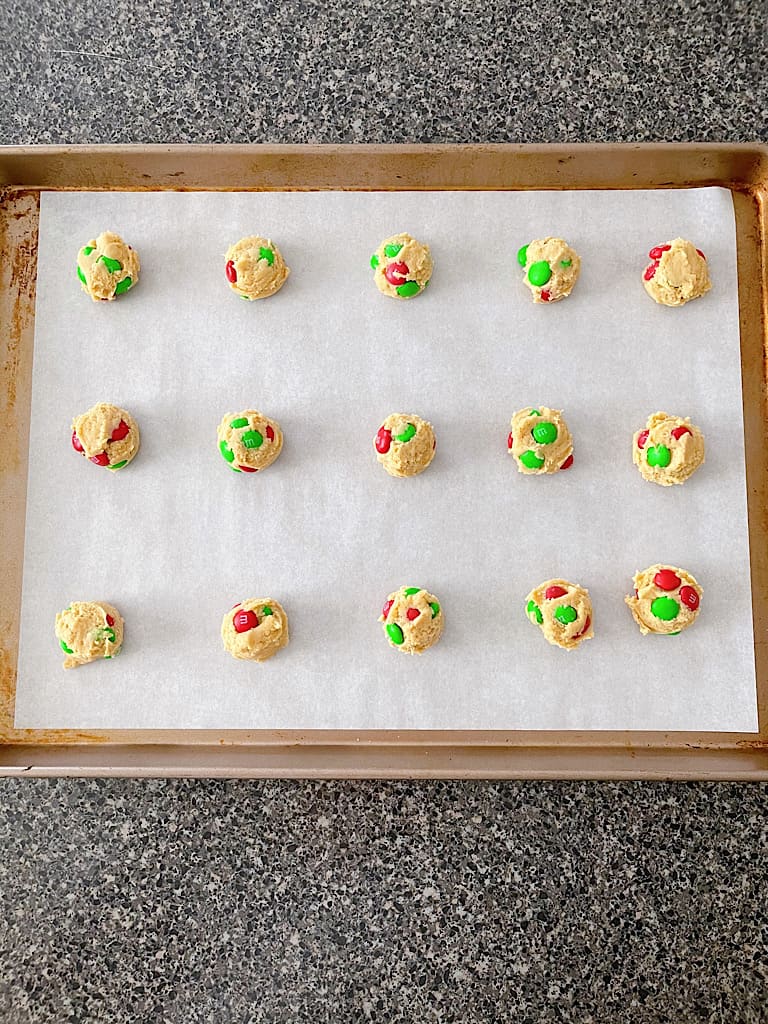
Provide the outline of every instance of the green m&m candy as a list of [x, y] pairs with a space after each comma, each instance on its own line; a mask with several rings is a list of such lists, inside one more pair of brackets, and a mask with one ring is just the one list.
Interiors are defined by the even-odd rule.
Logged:
[[543, 260], [533, 263], [528, 270], [528, 280], [530, 284], [536, 287], [543, 287], [550, 280], [552, 273], [549, 263]]
[[537, 456], [535, 452], [531, 450], [521, 453], [519, 460], [522, 465], [531, 470], [540, 469], [544, 464], [545, 460]]

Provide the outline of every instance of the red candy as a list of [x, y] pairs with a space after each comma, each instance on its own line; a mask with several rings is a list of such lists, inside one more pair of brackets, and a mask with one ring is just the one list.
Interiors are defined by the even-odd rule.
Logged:
[[383, 607], [382, 612], [382, 617], [386, 619], [392, 606], [394, 602], [393, 600], [388, 600]]
[[265, 430], [266, 436], [269, 441], [273, 441], [275, 436], [274, 431], [271, 425], [267, 425]]
[[106, 452], [102, 452], [97, 455], [90, 458], [90, 460], [97, 465], [104, 467], [109, 465], [109, 458]]
[[75, 450], [80, 453], [84, 453], [84, 449], [79, 439], [73, 430], [72, 437], [72, 445]]
[[693, 588], [686, 585], [681, 588], [680, 593], [681, 600], [689, 609], [694, 610], [698, 608], [700, 600], [698, 592]]
[[114, 626], [114, 619], [111, 615], [107, 614], [106, 617], [106, 621], [108, 626], [110, 627]]
[[237, 274], [236, 269], [232, 260], [231, 260], [226, 263], [225, 272], [227, 279], [230, 283], [237, 283]]
[[647, 429], [640, 432], [637, 439], [637, 444], [638, 448], [643, 449], [647, 443], [649, 435], [649, 430]]
[[409, 608], [406, 613], [407, 619], [410, 621], [414, 621], [421, 614], [419, 609], [413, 608]]
[[590, 616], [587, 616], [584, 628], [574, 639], [577, 639], [583, 636], [589, 629], [591, 624], [591, 620]]
[[671, 436], [677, 440], [685, 434], [692, 434], [689, 428], [685, 426], [679, 426], [671, 431]]
[[703, 259], [706, 261], [706, 257], [704, 253], [699, 249], [696, 249], [697, 254]]
[[409, 269], [405, 263], [401, 262], [388, 263], [385, 268], [384, 273], [388, 282], [394, 286], [402, 285], [406, 282]]
[[546, 290], [542, 290], [540, 293], [541, 300], [544, 302], [549, 302], [551, 297], [550, 291]]
[[668, 244], [656, 246], [651, 249], [648, 254], [649, 258], [656, 261], [660, 260], [663, 253], [670, 250], [671, 246]]
[[238, 469], [242, 472], [249, 473], [253, 473], [258, 472], [258, 468], [247, 467], [249, 466], [238, 465]]
[[557, 585], [546, 588], [545, 595], [544, 594], [546, 600], [551, 600], [567, 595], [567, 590]]
[[390, 450], [392, 434], [390, 430], [382, 426], [379, 430], [376, 437], [375, 446], [378, 453], [385, 454]]
[[113, 431], [110, 439], [113, 441], [118, 441], [124, 439], [129, 434], [130, 430], [129, 426], [121, 419], [120, 423]]
[[237, 633], [242, 633], [255, 628], [259, 625], [259, 621], [255, 613], [251, 610], [244, 610], [244, 609], [234, 614], [232, 622]]
[[649, 264], [644, 273], [644, 280], [648, 281], [653, 278], [658, 267], [658, 262], [654, 262]]
[[672, 591], [678, 588], [681, 582], [680, 578], [670, 569], [665, 569], [658, 571], [654, 578], [654, 582], [656, 586], [665, 591]]
[[573, 454], [570, 454], [561, 466], [560, 469], [565, 470], [569, 468], [573, 465], [574, 458]]
[[508, 434], [507, 443], [507, 447], [508, 449], [512, 449], [514, 441], [513, 439], [513, 435], [511, 432]]

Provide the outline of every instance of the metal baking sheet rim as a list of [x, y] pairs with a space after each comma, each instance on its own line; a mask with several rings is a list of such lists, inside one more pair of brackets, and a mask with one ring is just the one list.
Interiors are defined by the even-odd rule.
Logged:
[[[768, 175], [768, 146], [746, 144], [558, 145], [503, 145], [451, 146], [184, 146], [0, 147], [0, 352], [3, 367], [0, 397], [0, 581], [0, 775], [379, 778], [589, 778], [768, 779], [768, 259], [766, 255]], [[630, 188], [689, 187], [715, 184], [732, 189], [737, 225], [741, 343], [759, 730], [758, 734], [591, 732], [431, 732], [133, 731], [15, 730], [13, 720], [24, 531], [39, 192], [49, 188], [158, 189], [241, 189]]]

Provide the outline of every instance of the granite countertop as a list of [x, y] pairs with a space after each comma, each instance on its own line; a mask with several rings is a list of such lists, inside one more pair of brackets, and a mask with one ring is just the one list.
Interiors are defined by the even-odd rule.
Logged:
[[[0, 781], [0, 1019], [4, 1024], [364, 1021], [561, 1022], [572, 1024], [768, 1023], [768, 788], [762, 785], [364, 782], [335, 783], [25, 779]], [[164, 0], [104, 5], [21, 0], [0, 11], [0, 141], [10, 143], [762, 140], [768, 137], [768, 66], [763, 6], [747, 0], [693, 0], [663, 8], [645, 2], [532, 5], [474, 0], [258, 2]]]

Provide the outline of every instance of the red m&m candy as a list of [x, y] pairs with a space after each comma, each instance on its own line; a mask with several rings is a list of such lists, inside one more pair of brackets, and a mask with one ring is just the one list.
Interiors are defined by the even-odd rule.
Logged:
[[692, 587], [685, 585], [680, 590], [680, 599], [689, 609], [694, 610], [698, 608], [700, 601], [698, 592]]
[[237, 633], [242, 633], [255, 628], [259, 625], [259, 621], [255, 613], [251, 610], [240, 609], [233, 617], [233, 624]]
[[676, 589], [680, 586], [681, 582], [680, 578], [670, 569], [663, 569], [656, 573], [654, 580], [655, 585], [661, 589], [667, 591], [672, 591]]
[[388, 282], [394, 286], [402, 285], [406, 282], [409, 271], [407, 264], [400, 262], [391, 262], [385, 267], [384, 274]]

